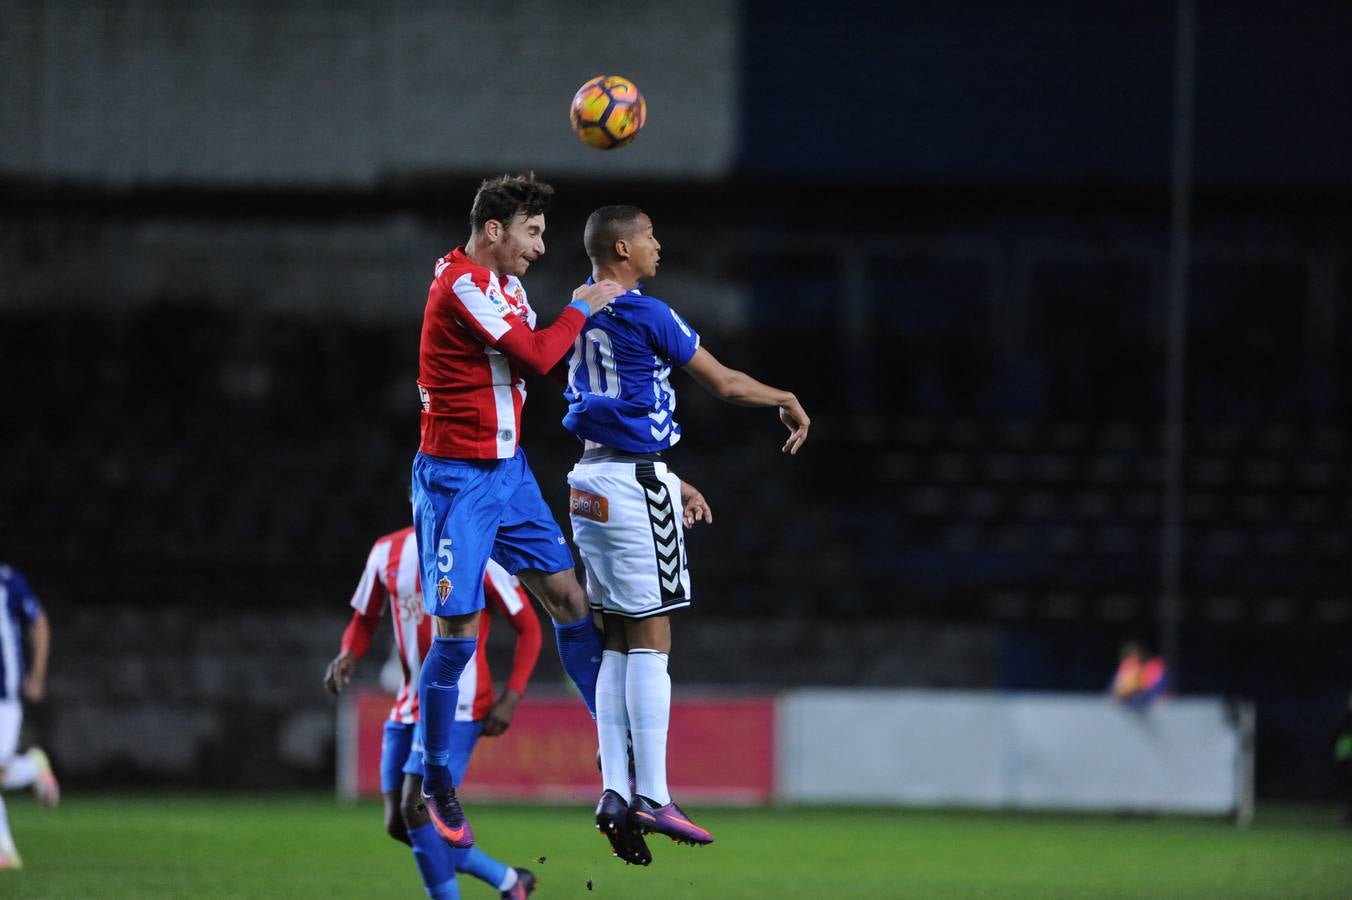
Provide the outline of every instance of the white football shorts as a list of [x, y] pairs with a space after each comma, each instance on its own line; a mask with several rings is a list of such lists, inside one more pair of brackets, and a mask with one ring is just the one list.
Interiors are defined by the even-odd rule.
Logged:
[[0, 700], [0, 768], [7, 766], [14, 758], [17, 750], [23, 715], [22, 704], [17, 700]]
[[664, 614], [691, 605], [691, 590], [685, 550], [680, 495], [680, 479], [661, 461], [626, 462], [611, 460], [579, 461], [569, 473], [571, 522], [575, 541], [583, 560], [591, 609], [636, 619]]

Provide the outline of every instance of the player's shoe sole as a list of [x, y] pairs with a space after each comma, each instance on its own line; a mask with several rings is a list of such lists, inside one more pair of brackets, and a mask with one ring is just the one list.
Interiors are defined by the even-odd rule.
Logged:
[[536, 876], [529, 870], [519, 867], [515, 869], [518, 876], [518, 882], [509, 890], [501, 893], [502, 900], [523, 900], [534, 892], [537, 882]]
[[47, 756], [41, 748], [33, 747], [25, 754], [34, 764], [38, 774], [33, 786], [34, 792], [40, 804], [50, 808], [58, 805], [60, 797], [60, 788]]
[[651, 854], [641, 834], [632, 825], [629, 808], [624, 799], [613, 790], [604, 790], [596, 810], [596, 823], [598, 831], [609, 840], [613, 855], [628, 864], [647, 866], [653, 861]]
[[472, 829], [461, 808], [453, 788], [431, 795], [422, 792], [422, 798], [432, 823], [440, 837], [453, 847], [464, 849], [474, 845], [474, 835]]
[[636, 796], [630, 806], [629, 817], [634, 827], [646, 834], [662, 834], [676, 842], [694, 846], [708, 845], [714, 842], [714, 837], [709, 831], [695, 824], [673, 801], [661, 806], [657, 806], [642, 796]]

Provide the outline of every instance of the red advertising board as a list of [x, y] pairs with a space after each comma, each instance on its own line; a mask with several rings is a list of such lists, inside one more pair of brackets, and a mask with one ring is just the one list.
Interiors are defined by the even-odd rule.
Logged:
[[[684, 697], [673, 699], [668, 745], [668, 780], [673, 794], [688, 802], [766, 803], [774, 796], [775, 705], [772, 696], [746, 697]], [[601, 782], [595, 763], [597, 742], [594, 724], [577, 698], [546, 699], [530, 697], [518, 706], [511, 728], [501, 737], [480, 739], [465, 778], [466, 791], [482, 797], [593, 803]], [[362, 693], [352, 697], [339, 722], [339, 788], [343, 793], [367, 795], [379, 792], [379, 755], [383, 725], [392, 700], [384, 694]]]

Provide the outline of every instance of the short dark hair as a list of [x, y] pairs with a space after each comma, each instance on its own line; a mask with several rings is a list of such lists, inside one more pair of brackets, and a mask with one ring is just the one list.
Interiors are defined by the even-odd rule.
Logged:
[[590, 215], [584, 229], [584, 248], [589, 258], [595, 263], [612, 261], [617, 259], [614, 249], [615, 242], [627, 236], [632, 232], [638, 216], [644, 212], [638, 207], [631, 205], [612, 205], [599, 208]]
[[479, 187], [473, 202], [470, 215], [472, 232], [479, 232], [489, 220], [497, 220], [506, 227], [518, 213], [524, 213], [528, 217], [548, 212], [552, 202], [554, 188], [547, 183], [536, 179], [534, 172], [528, 172], [522, 175], [504, 175], [484, 180]]

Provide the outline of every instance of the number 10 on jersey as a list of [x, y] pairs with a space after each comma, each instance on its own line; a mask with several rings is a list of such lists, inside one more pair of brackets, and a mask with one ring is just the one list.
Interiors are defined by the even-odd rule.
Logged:
[[616, 368], [609, 335], [603, 330], [594, 328], [586, 331], [576, 339], [569, 359], [568, 382], [569, 391], [575, 395], [581, 393], [577, 384], [577, 373], [585, 358], [587, 381], [586, 392], [614, 399], [620, 395], [620, 382]]

